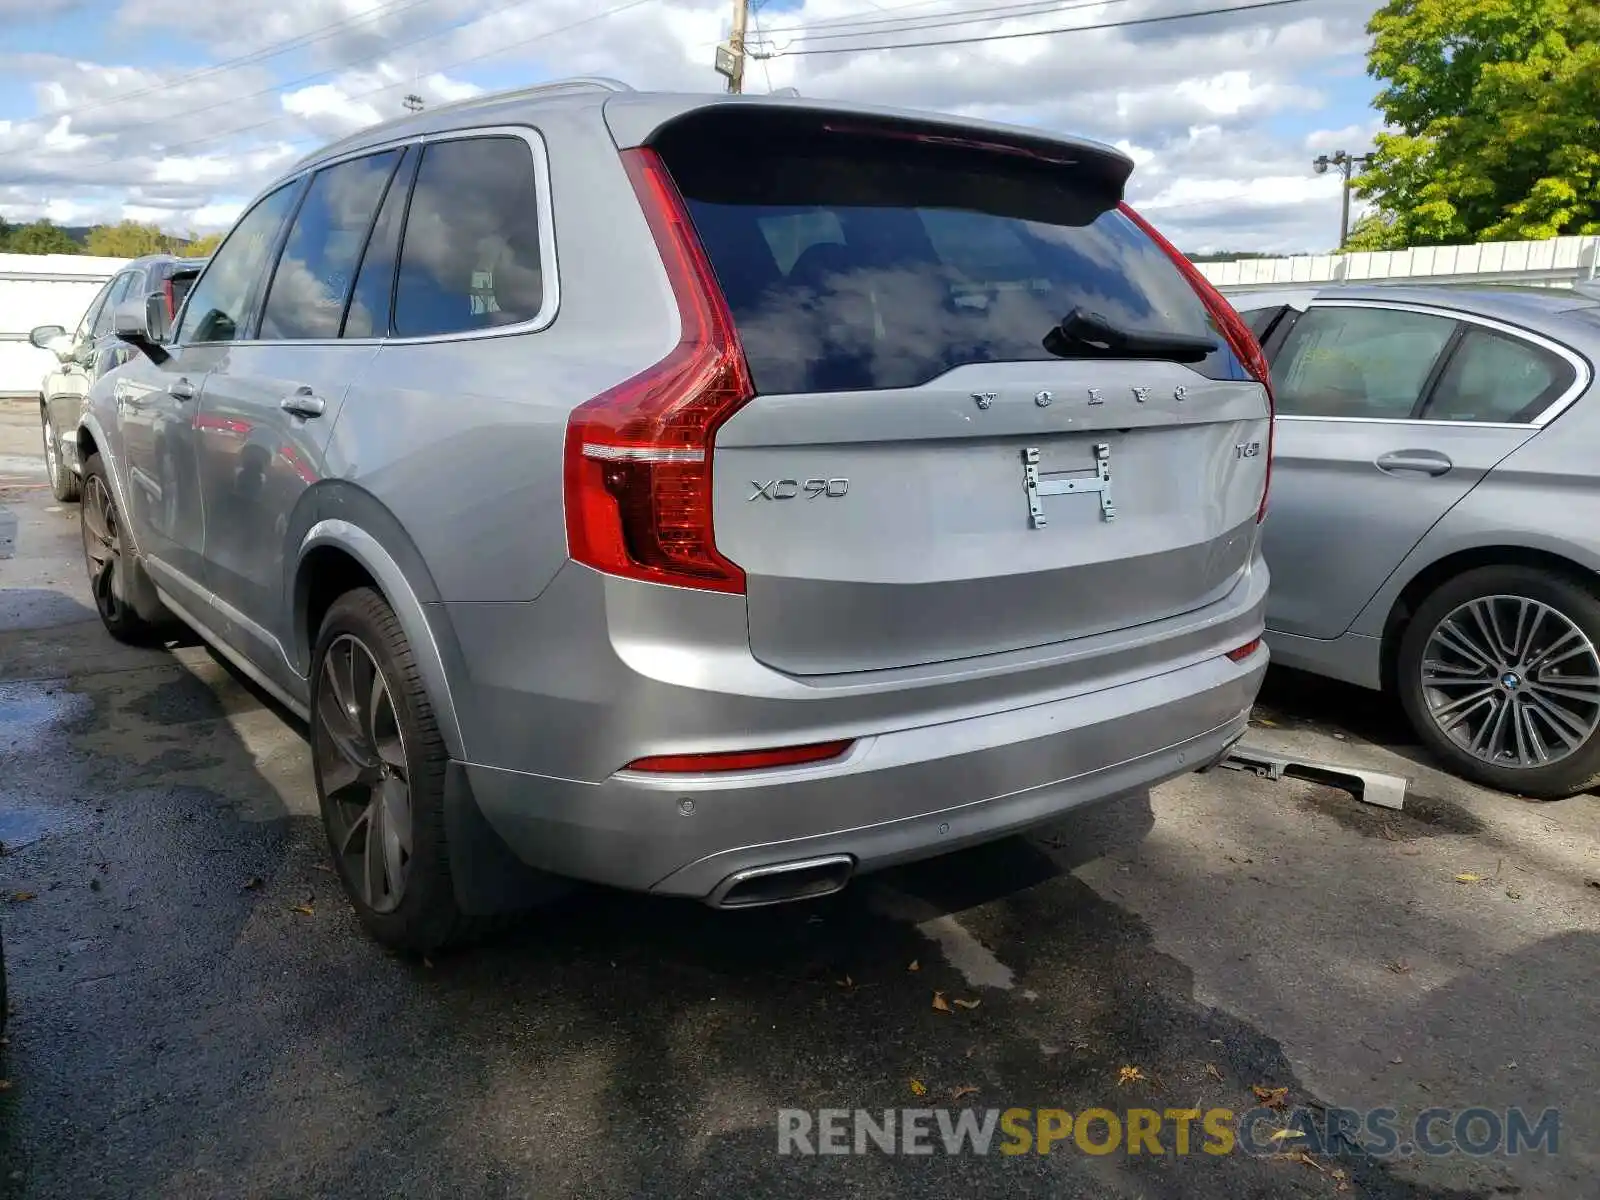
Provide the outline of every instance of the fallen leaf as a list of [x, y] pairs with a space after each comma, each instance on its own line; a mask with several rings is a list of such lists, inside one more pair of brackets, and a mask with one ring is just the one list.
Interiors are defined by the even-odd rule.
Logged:
[[920, 970], [920, 965], [918, 960], [912, 960], [907, 969], [911, 972], [916, 972]]
[[1511, 1061], [1506, 1063], [1504, 1069], [1516, 1069], [1518, 1065], [1516, 1061]]
[[926, 1095], [927, 1089], [925, 1085], [920, 1081], [912, 1078], [909, 1082], [911, 1092], [916, 1096], [920, 1097]]
[[1518, 891], [1513, 889], [1507, 889], [1505, 893], [1508, 898], [1515, 900], [1519, 900], [1522, 898], [1522, 894]]
[[1206, 1073], [1219, 1082], [1224, 1081], [1224, 1077], [1218, 1068], [1213, 1064], [1207, 1062], [1206, 1067]]
[[955, 1088], [951, 1091], [951, 1101], [960, 1101], [964, 1096], [977, 1093], [980, 1089], [974, 1085], [967, 1085]]
[[291, 911], [307, 916], [315, 916], [313, 904], [307, 903], [294, 906]]
[[0, 1079], [0, 1092], [9, 1091], [13, 1084], [7, 1079]]
[[946, 1013], [953, 1013], [952, 1009], [945, 999], [943, 993], [939, 991], [933, 992], [932, 1007], [935, 1011]]
[[1389, 1060], [1392, 1065], [1401, 1065], [1404, 1061], [1402, 1057], [1396, 1056]]
[[1411, 966], [1404, 958], [1386, 963], [1387, 970], [1397, 974], [1405, 974], [1412, 970]]
[[1270, 1088], [1260, 1085], [1252, 1085], [1251, 1089], [1256, 1098], [1264, 1106], [1270, 1109], [1281, 1109], [1287, 1106], [1288, 1087]]
[[1269, 1137], [1269, 1141], [1283, 1141], [1289, 1139], [1306, 1137], [1302, 1131], [1284, 1128], [1274, 1131]]
[[1147, 1078], [1138, 1066], [1124, 1066], [1119, 1069], [1118, 1085], [1123, 1086], [1135, 1082], [1142, 1081]]
[[264, 881], [262, 877], [258, 876], [252, 876], [241, 885], [241, 891], [251, 891], [261, 889], [264, 885]]
[[1469, 872], [1458, 873], [1454, 878], [1457, 883], [1469, 884], [1478, 882], [1482, 879], [1479, 875]]
[[37, 895], [35, 892], [23, 891], [19, 891], [11, 894], [10, 899], [13, 903], [27, 902], [35, 899]]
[[981, 1001], [976, 999], [963, 999], [957, 998], [954, 1002], [957, 1007], [970, 1010], [980, 1007]]
[[1262, 727], [1273, 728], [1277, 727], [1277, 722], [1265, 717], [1257, 717], [1254, 722]]

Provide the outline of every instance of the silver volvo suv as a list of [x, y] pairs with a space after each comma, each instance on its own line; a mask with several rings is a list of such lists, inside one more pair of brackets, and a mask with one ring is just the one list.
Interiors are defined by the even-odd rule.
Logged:
[[100, 613], [113, 635], [148, 639], [175, 616], [309, 724], [317, 794], [338, 872], [363, 922], [382, 943], [414, 951], [438, 947], [566, 877], [738, 907], [826, 894], [860, 872], [992, 839], [1213, 764], [1241, 734], [1268, 660], [1261, 640], [1268, 576], [1259, 554], [1271, 448], [1271, 392], [1259, 345], [1229, 305], [1121, 198], [1132, 163], [1105, 145], [972, 121], [792, 98], [646, 94], [604, 81], [571, 81], [434, 109], [362, 133], [310, 156], [250, 205], [198, 279], [167, 337], [141, 301], [118, 306], [113, 327], [139, 353], [95, 383], [77, 438], [85, 469], [83, 541]]

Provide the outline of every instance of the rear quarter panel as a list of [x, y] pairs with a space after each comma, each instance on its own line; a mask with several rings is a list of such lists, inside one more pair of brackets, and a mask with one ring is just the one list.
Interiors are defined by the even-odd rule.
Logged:
[[596, 104], [593, 108], [553, 110], [531, 123], [543, 136], [549, 156], [560, 300], [553, 324], [532, 334], [385, 342], [372, 366], [347, 397], [329, 447], [329, 473], [367, 493], [402, 526], [425, 562], [443, 601], [524, 601], [536, 598], [566, 559], [561, 466], [566, 424], [571, 409], [661, 359], [678, 339], [678, 320], [666, 274]]

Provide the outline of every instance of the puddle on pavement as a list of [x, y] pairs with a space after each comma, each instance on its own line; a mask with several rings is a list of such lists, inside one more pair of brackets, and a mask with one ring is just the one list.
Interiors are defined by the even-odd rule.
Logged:
[[83, 823], [83, 817], [64, 808], [33, 806], [19, 806], [7, 800], [0, 808], [0, 848], [7, 854], [14, 853], [50, 835], [68, 832]]
[[80, 732], [93, 712], [93, 702], [88, 696], [72, 692], [60, 682], [0, 684], [0, 756], [41, 749], [48, 740], [66, 733]]

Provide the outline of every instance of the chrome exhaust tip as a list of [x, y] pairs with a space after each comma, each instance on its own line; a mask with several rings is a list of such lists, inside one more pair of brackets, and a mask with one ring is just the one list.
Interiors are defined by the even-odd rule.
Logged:
[[727, 909], [765, 906], [825, 896], [843, 890], [854, 873], [855, 861], [850, 855], [839, 854], [744, 869], [727, 877], [708, 896], [706, 902], [713, 907]]

